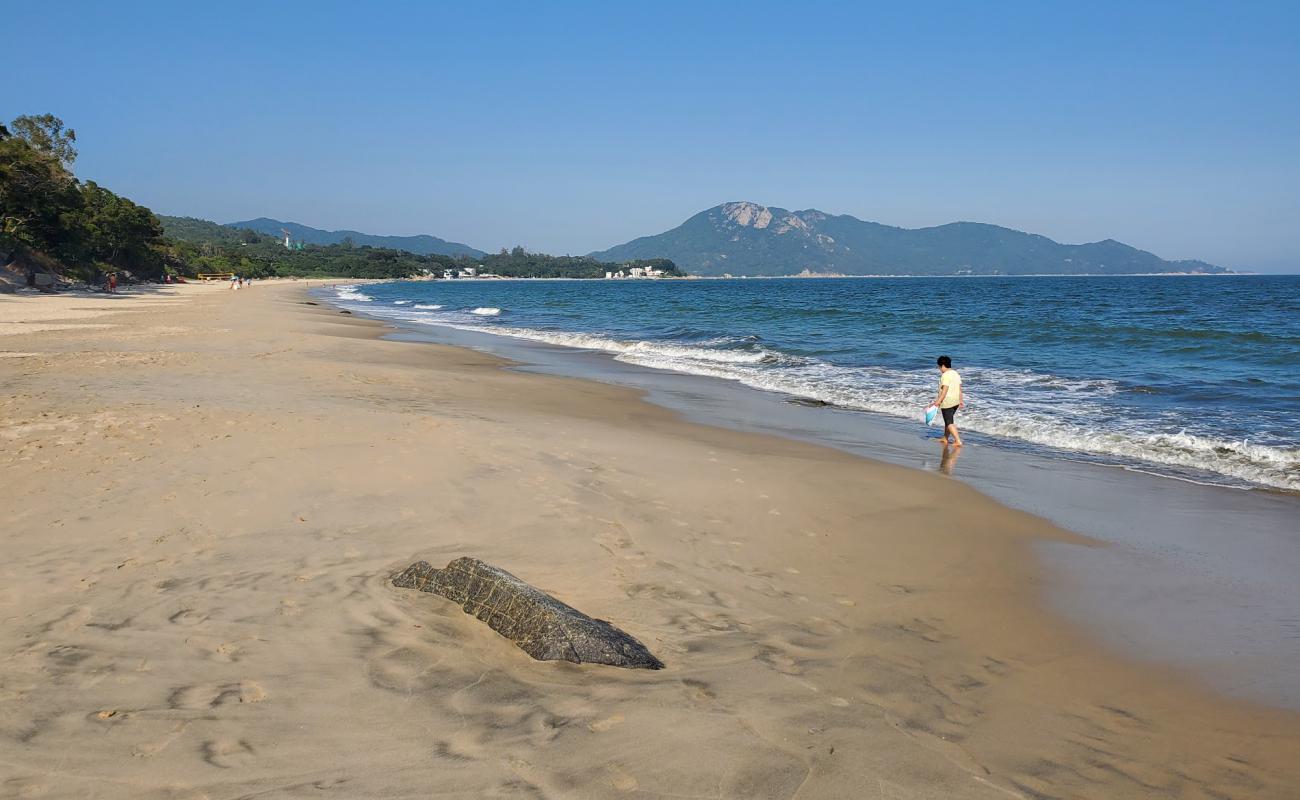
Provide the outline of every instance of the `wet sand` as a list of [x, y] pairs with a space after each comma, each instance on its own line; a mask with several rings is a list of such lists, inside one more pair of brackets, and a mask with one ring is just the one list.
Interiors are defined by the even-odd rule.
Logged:
[[[0, 472], [6, 507], [0, 582], [0, 797], [468, 796], [645, 797], [1294, 797], [1300, 784], [1300, 715], [1218, 698], [1184, 675], [1115, 658], [1045, 609], [1037, 545], [1086, 541], [948, 480], [800, 442], [689, 423], [617, 386], [504, 370], [499, 359], [457, 348], [381, 340], [383, 327], [310, 302], [300, 286], [263, 284], [242, 292], [192, 285], [142, 298], [0, 298]], [[446, 600], [388, 586], [387, 576], [418, 558], [441, 564], [463, 554], [481, 557], [634, 634], [668, 664], [658, 673], [534, 661]]]
[[[1046, 540], [1034, 551], [1047, 570], [1041, 574], [1047, 603], [1100, 642], [1125, 657], [1188, 671], [1220, 693], [1263, 705], [1300, 711], [1300, 585], [1300, 530], [1296, 530], [1300, 494], [1205, 485], [1072, 457], [1071, 453], [1028, 451], [1000, 438], [969, 434], [965, 449], [945, 448], [917, 421], [830, 407], [810, 407], [788, 397], [710, 377], [651, 369], [614, 360], [606, 354], [433, 325], [401, 325], [388, 338], [459, 345], [516, 361], [516, 369], [588, 379], [640, 390], [648, 400], [695, 422], [822, 444], [867, 458], [952, 476], [1002, 503], [1104, 543], [1104, 547]], [[328, 300], [334, 291], [315, 292]]]

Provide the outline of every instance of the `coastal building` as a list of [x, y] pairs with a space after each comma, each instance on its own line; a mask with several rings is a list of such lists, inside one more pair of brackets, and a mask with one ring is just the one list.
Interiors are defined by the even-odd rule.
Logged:
[[627, 267], [625, 272], [623, 269], [616, 271], [606, 271], [604, 277], [608, 279], [649, 278], [659, 278], [665, 276], [665, 271], [654, 267]]

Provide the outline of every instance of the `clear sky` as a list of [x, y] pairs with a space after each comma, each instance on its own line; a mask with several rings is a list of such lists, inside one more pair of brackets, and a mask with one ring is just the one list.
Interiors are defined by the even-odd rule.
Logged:
[[81, 154], [76, 171], [162, 213], [198, 216], [223, 222], [262, 216], [381, 234], [429, 233], [489, 250], [516, 244], [553, 253], [583, 253], [670, 228], [709, 206], [740, 199], [793, 209], [814, 208], [912, 228], [965, 219], [1000, 224], [1071, 242], [1116, 238], [1168, 258], [1197, 258], [1246, 270], [1300, 272], [1300, 3], [819, 3], [811, 2], [565, 3], [34, 3], [0, 0], [5, 39], [0, 117], [52, 111], [77, 130]]

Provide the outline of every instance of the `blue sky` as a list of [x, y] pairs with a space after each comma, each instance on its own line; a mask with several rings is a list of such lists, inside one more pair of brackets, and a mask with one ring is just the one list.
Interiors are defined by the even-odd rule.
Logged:
[[1168, 258], [1199, 258], [1245, 270], [1300, 272], [1300, 3], [1054, 3], [953, 4], [779, 3], [77, 3], [39, 4], [0, 0], [7, 35], [0, 117], [52, 111], [77, 130], [81, 152], [76, 171], [159, 211], [226, 221], [263, 216], [384, 234], [429, 233], [488, 249], [517, 244], [554, 253], [583, 253], [672, 227], [708, 206], [739, 198], [794, 209], [810, 207], [912, 228], [964, 219], [996, 223], [1072, 242], [1116, 238]]

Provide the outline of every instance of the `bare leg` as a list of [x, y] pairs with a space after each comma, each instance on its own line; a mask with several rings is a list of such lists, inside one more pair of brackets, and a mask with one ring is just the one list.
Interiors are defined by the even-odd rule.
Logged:
[[951, 436], [953, 446], [961, 448], [962, 444], [957, 426], [954, 423], [947, 426], [945, 432], [946, 436]]

